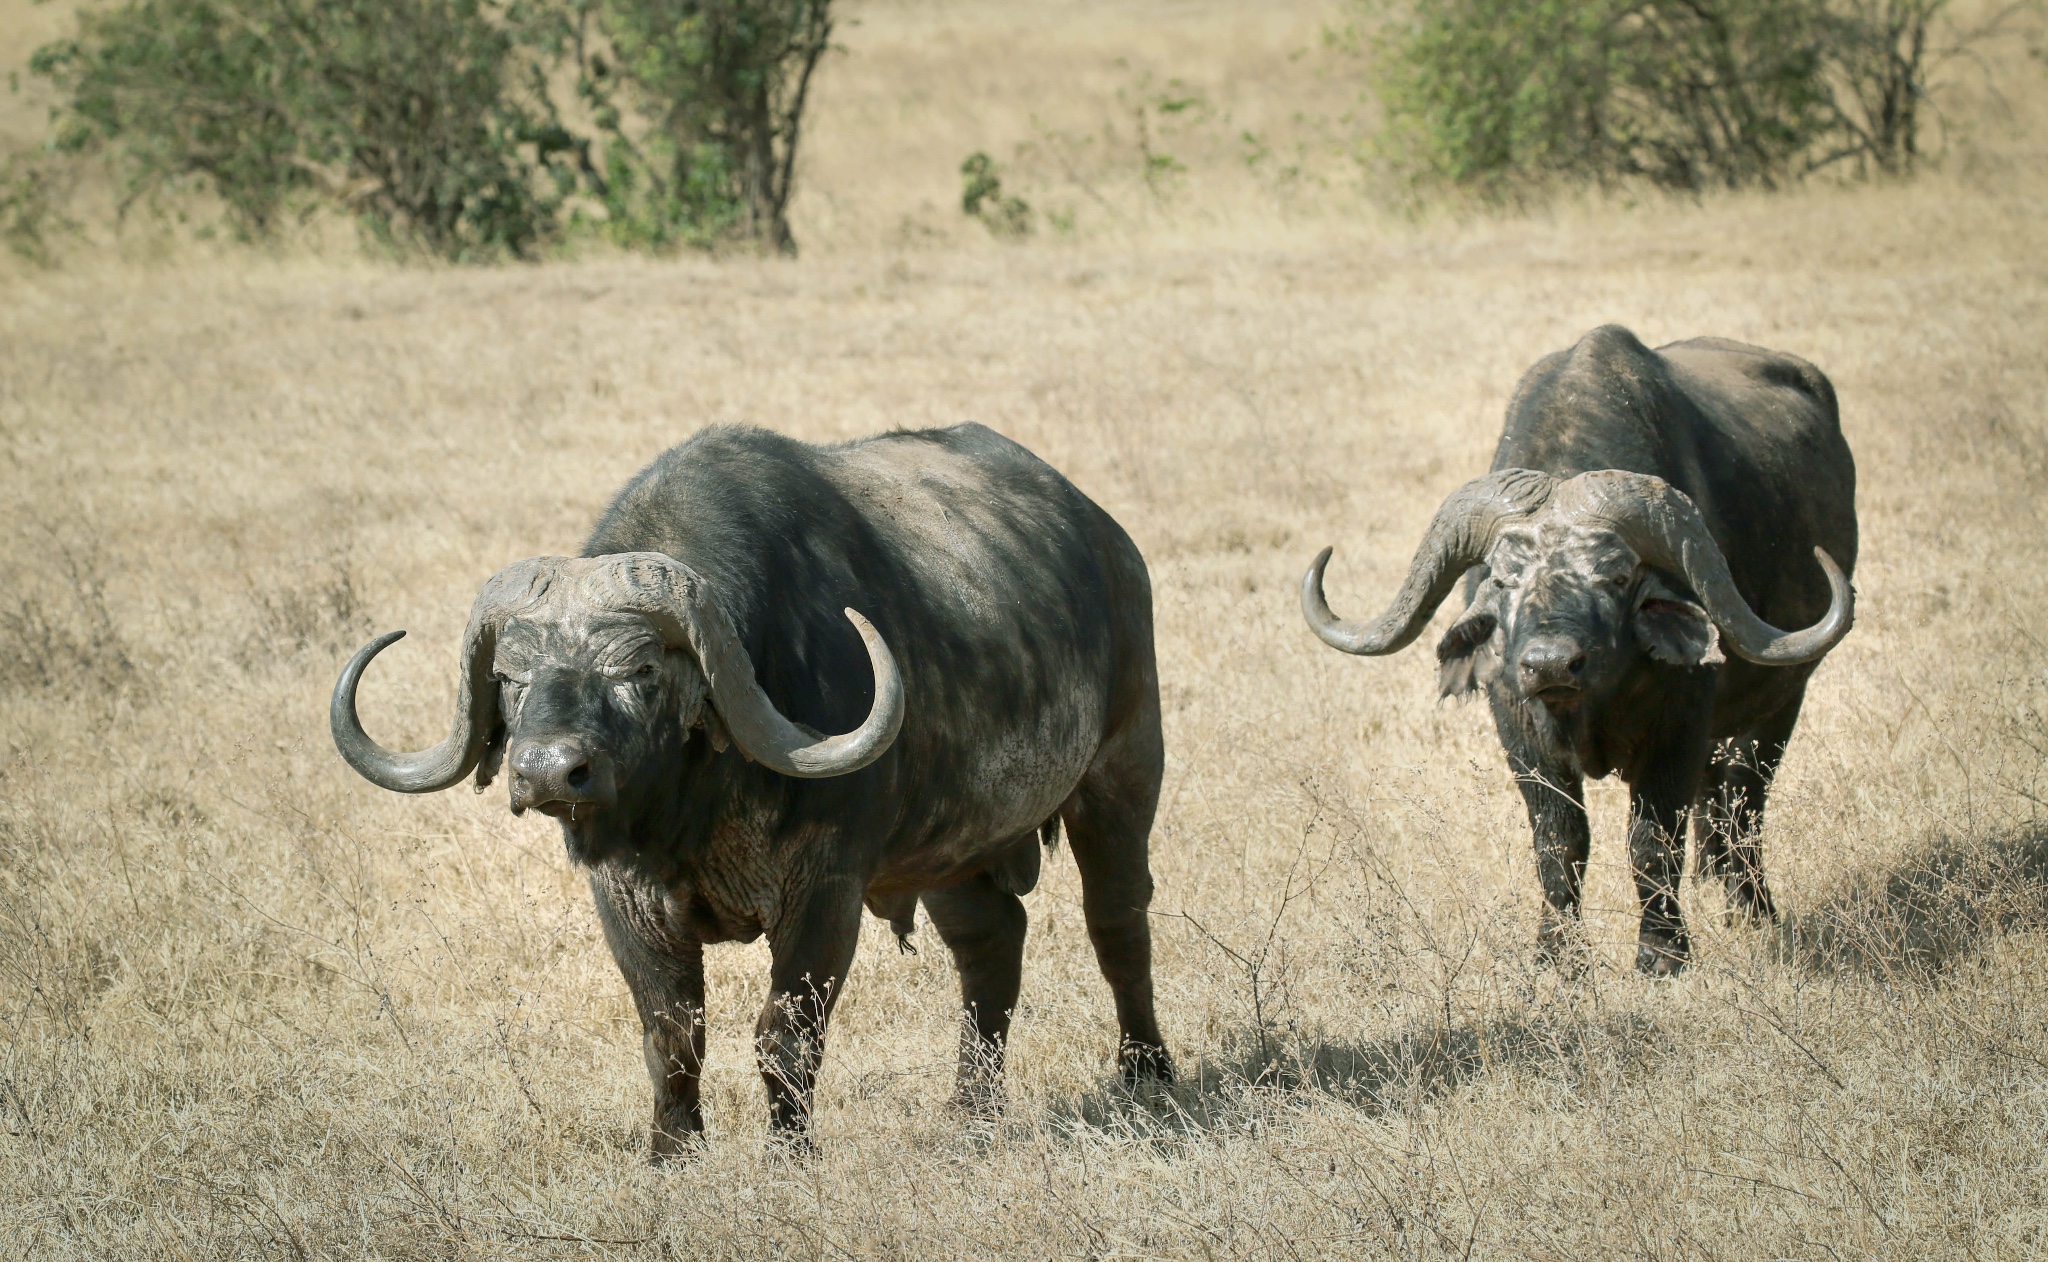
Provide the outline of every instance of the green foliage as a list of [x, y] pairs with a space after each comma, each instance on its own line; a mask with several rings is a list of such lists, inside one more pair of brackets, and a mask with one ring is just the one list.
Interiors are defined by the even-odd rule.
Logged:
[[351, 210], [379, 239], [453, 260], [529, 254], [553, 231], [557, 194], [531, 177], [567, 144], [545, 100], [522, 90], [514, 75], [520, 30], [510, 9], [481, 0], [132, 0], [113, 9], [82, 16], [77, 37], [38, 49], [31, 68], [53, 80], [64, 97], [54, 144], [62, 151], [106, 150], [124, 173], [124, 210], [198, 184], [219, 197], [232, 230], [245, 239], [269, 236], [291, 215], [325, 202]]
[[960, 169], [963, 181], [962, 208], [967, 215], [979, 218], [992, 234], [1001, 237], [1018, 237], [1029, 234], [1032, 227], [1032, 210], [1028, 203], [1017, 196], [1004, 196], [998, 164], [985, 152], [976, 152], [964, 160]]
[[606, 209], [606, 232], [622, 244], [664, 247], [737, 237], [788, 253], [795, 250], [786, 215], [808, 86], [832, 34], [829, 0], [577, 0], [578, 89], [602, 137], [603, 159], [588, 170], [592, 188]]
[[50, 266], [55, 262], [51, 237], [75, 231], [78, 226], [61, 209], [68, 172], [45, 154], [17, 154], [0, 166], [0, 240], [15, 255], [39, 266]]
[[1947, 0], [1416, 0], [1378, 39], [1377, 75], [1397, 154], [1420, 170], [1497, 197], [1546, 180], [1606, 182], [1635, 177], [1678, 190], [1777, 184], [1850, 156], [1894, 172], [1910, 168], [1916, 151], [1916, 105], [1923, 96], [1928, 26]]
[[[1150, 194], [1163, 199], [1189, 168], [1174, 155], [1160, 148], [1161, 134], [1177, 124], [1182, 127], [1205, 120], [1211, 111], [1206, 99], [1178, 78], [1169, 79], [1162, 88], [1154, 86], [1150, 72], [1139, 75], [1132, 84], [1118, 88], [1117, 101], [1129, 113], [1138, 152], [1140, 174]], [[1116, 64], [1127, 65], [1121, 58]]]
[[199, 0], [147, 0], [106, 12], [81, 14], [78, 37], [38, 48], [30, 69], [52, 80], [67, 100], [54, 141], [59, 151], [76, 153], [115, 140], [126, 177], [125, 211], [131, 203], [182, 179], [202, 179], [222, 199], [231, 222], [246, 236], [268, 232], [290, 197], [311, 181], [310, 173], [292, 164], [293, 131], [278, 102], [280, 83], [294, 83], [299, 66], [275, 64], [270, 41], [236, 12]]
[[[792, 250], [786, 216], [804, 97], [829, 36], [828, 0], [125, 0], [111, 9], [83, 14], [75, 37], [38, 49], [31, 66], [60, 90], [52, 149], [65, 154], [105, 153], [121, 173], [124, 214], [139, 203], [159, 207], [196, 188], [216, 196], [235, 235], [258, 240], [319, 207], [340, 207], [391, 248], [454, 260], [531, 257], [581, 223], [628, 247], [661, 248], [739, 238]], [[551, 85], [574, 80], [574, 110], [566, 112]]]

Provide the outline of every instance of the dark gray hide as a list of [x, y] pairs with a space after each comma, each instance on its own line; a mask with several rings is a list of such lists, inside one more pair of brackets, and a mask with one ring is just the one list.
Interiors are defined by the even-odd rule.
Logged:
[[1327, 643], [1354, 653], [1390, 653], [1413, 639], [1462, 573], [1468, 606], [1437, 647], [1444, 696], [1484, 688], [1531, 820], [1547, 909], [1539, 941], [1552, 952], [1577, 913], [1589, 839], [1582, 780], [1618, 773], [1631, 787], [1630, 860], [1642, 906], [1637, 967], [1656, 974], [1677, 971], [1690, 951], [1677, 900], [1687, 815], [1692, 818], [1701, 872], [1723, 877], [1734, 912], [1751, 919], [1774, 916], [1757, 841], [1765, 800], [1818, 659], [1849, 630], [1854, 601], [1846, 578], [1856, 559], [1855, 474], [1829, 381], [1804, 360], [1730, 341], [1700, 338], [1651, 351], [1625, 329], [1607, 325], [1535, 366], [1517, 386], [1491, 472], [1446, 500], [1393, 607], [1375, 623], [1340, 623], [1320, 593], [1327, 549], [1304, 580], [1304, 613]]
[[[777, 1129], [803, 1132], [825, 1027], [854, 953], [863, 903], [907, 935], [919, 898], [959, 965], [965, 1009], [960, 1086], [970, 1101], [992, 1105], [1020, 977], [1027, 893], [1061, 821], [1081, 874], [1084, 919], [1118, 1010], [1125, 1073], [1171, 1077], [1154, 1012], [1150, 958], [1148, 840], [1163, 764], [1148, 573], [1136, 546], [1109, 516], [1026, 449], [976, 424], [819, 448], [751, 428], [712, 428], [663, 455], [622, 489], [590, 537], [583, 561], [539, 557], [501, 572], [478, 599], [456, 732], [437, 752], [393, 756], [352, 729], [354, 680], [384, 639], [360, 653], [336, 687], [334, 727], [345, 756], [374, 781], [413, 792], [442, 787], [475, 768], [480, 789], [503, 764], [512, 771], [512, 804], [560, 816], [569, 856], [587, 867], [607, 938], [637, 1002], [655, 1094], [653, 1152], [671, 1154], [702, 1130], [698, 1081], [704, 1044], [702, 946], [767, 935], [774, 961], [757, 1044]], [[790, 753], [762, 754], [776, 722], [794, 747], [829, 732], [854, 734]], [[900, 681], [900, 731], [874, 693], [878, 673]], [[847, 610], [871, 620], [880, 645], [866, 650]], [[737, 722], [752, 688], [762, 711]]]

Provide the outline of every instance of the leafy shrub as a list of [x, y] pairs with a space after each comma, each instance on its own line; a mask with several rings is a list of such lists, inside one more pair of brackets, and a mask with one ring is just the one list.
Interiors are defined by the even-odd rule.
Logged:
[[314, 71], [309, 119], [326, 172], [316, 173], [326, 191], [350, 199], [375, 228], [449, 259], [509, 253], [528, 257], [552, 230], [561, 190], [533, 177], [572, 143], [535, 79], [521, 75], [520, 9], [483, 0], [265, 0], [292, 15], [299, 54]]
[[106, 149], [124, 172], [124, 209], [197, 183], [220, 198], [230, 226], [245, 239], [270, 235], [291, 214], [325, 202], [356, 212], [378, 237], [452, 259], [530, 254], [552, 228], [556, 199], [531, 177], [565, 141], [544, 100], [524, 99], [512, 79], [519, 29], [508, 10], [483, 0], [132, 0], [110, 11], [82, 15], [78, 36], [37, 50], [31, 68], [53, 80], [63, 97], [56, 147], [69, 152]]
[[1925, 97], [1929, 26], [1947, 0], [1416, 0], [1379, 38], [1379, 84], [1400, 155], [1422, 170], [1496, 196], [1547, 178], [1600, 182], [1636, 177], [1676, 190], [1775, 184], [1847, 158], [1888, 171], [1907, 171], [1917, 155], [1918, 104]]
[[[326, 205], [354, 214], [379, 240], [453, 260], [532, 256], [561, 234], [571, 200], [583, 196], [602, 206], [601, 230], [624, 245], [659, 248], [736, 237], [791, 250], [786, 214], [801, 116], [810, 77], [829, 40], [828, 0], [128, 0], [109, 10], [82, 15], [76, 37], [40, 48], [31, 65], [61, 92], [54, 149], [108, 154], [122, 174], [124, 211], [199, 187], [219, 197], [230, 229], [245, 239], [266, 238], [295, 216]], [[587, 135], [571, 130], [552, 85], [569, 61]]]
[[1164, 198], [1188, 172], [1187, 165], [1161, 147], [1162, 134], [1175, 122], [1183, 124], [1206, 120], [1212, 111], [1203, 95], [1178, 78], [1169, 79], [1163, 86], [1156, 86], [1150, 72], [1139, 74], [1132, 83], [1117, 89], [1117, 102], [1128, 112], [1135, 139], [1142, 177], [1148, 191], [1156, 198]]
[[15, 154], [0, 165], [0, 241], [15, 255], [39, 266], [51, 266], [55, 261], [51, 237], [75, 230], [78, 226], [62, 209], [73, 173], [49, 154]]
[[1004, 196], [999, 167], [986, 152], [976, 152], [963, 161], [960, 171], [963, 180], [962, 209], [965, 214], [980, 219], [992, 234], [1001, 237], [1019, 237], [1030, 233], [1032, 224], [1030, 205], [1018, 196]]
[[576, 0], [579, 89], [603, 138], [604, 160], [585, 167], [595, 193], [605, 206], [610, 234], [624, 244], [662, 247], [737, 236], [786, 253], [795, 251], [786, 216], [808, 86], [832, 34], [829, 0]]

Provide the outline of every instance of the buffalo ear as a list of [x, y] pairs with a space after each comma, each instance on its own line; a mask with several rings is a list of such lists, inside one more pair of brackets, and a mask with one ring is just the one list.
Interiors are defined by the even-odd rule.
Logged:
[[707, 700], [702, 709], [699, 725], [703, 728], [714, 752], [719, 753], [725, 752], [731, 743], [730, 735], [717, 711]]
[[494, 724], [491, 733], [486, 742], [475, 771], [474, 792], [481, 794], [494, 780], [501, 768], [506, 749], [507, 733], [506, 726], [501, 719]]
[[1644, 584], [1633, 615], [1633, 632], [1650, 657], [1659, 662], [1681, 666], [1717, 665], [1726, 660], [1718, 650], [1715, 626], [1702, 606], [1673, 592], [1662, 583], [1653, 578]]
[[1469, 693], [1478, 686], [1477, 658], [1480, 650], [1492, 637], [1497, 626], [1497, 619], [1489, 612], [1469, 610], [1447, 632], [1437, 646], [1439, 695], [1444, 698]]
[[669, 670], [683, 695], [679, 701], [680, 721], [686, 742], [691, 731], [702, 728], [715, 754], [725, 752], [732, 743], [730, 733], [712, 701], [707, 682], [692, 658], [680, 651], [672, 650], [666, 655], [665, 668]]

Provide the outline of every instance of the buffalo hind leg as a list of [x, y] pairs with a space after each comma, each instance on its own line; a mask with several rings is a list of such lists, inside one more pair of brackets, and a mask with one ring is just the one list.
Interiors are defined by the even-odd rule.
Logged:
[[862, 908], [861, 881], [835, 876], [819, 879], [787, 911], [785, 931], [771, 935], [770, 992], [756, 1027], [756, 1053], [770, 1102], [772, 1132], [776, 1139], [799, 1148], [808, 1147], [814, 1086], [830, 1014], [844, 988], [857, 943]]
[[923, 893], [922, 899], [936, 930], [952, 954], [960, 977], [963, 1013], [957, 1095], [958, 1102], [972, 1111], [990, 1113], [1000, 1108], [1000, 1085], [1007, 1040], [1020, 989], [1022, 962], [1028, 923], [1021, 898], [999, 887], [993, 877], [985, 872], [956, 885]]
[[1155, 699], [1149, 710], [1148, 720], [1122, 732], [1101, 754], [1060, 812], [1081, 878], [1084, 921], [1101, 970], [1113, 993], [1120, 1031], [1117, 1065], [1127, 1080], [1152, 1079], [1171, 1082], [1174, 1072], [1157, 1024], [1152, 976], [1149, 907], [1154, 887], [1149, 869], [1149, 835], [1158, 798], [1163, 758]]
[[705, 1038], [702, 944], [690, 936], [673, 932], [663, 892], [602, 868], [590, 875], [594, 898], [605, 936], [634, 1000], [643, 1030], [643, 1048], [655, 1098], [650, 1136], [650, 1159], [659, 1163], [685, 1154], [695, 1148], [704, 1130], [699, 1091]]

